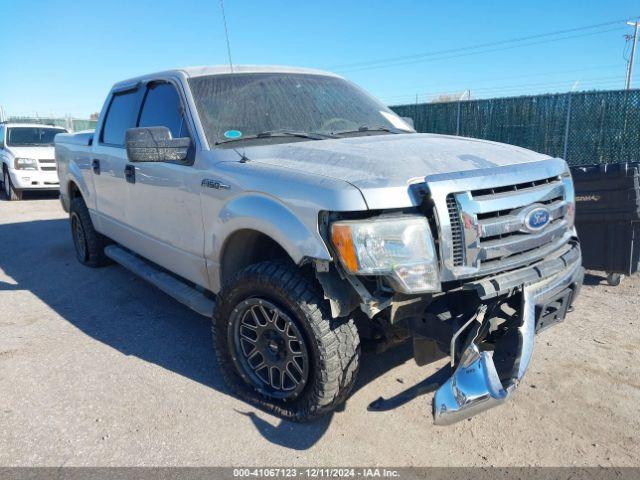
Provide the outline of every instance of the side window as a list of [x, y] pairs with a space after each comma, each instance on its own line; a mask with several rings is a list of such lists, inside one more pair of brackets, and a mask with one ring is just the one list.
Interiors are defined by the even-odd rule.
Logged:
[[124, 146], [125, 140], [125, 133], [127, 129], [135, 127], [139, 104], [139, 94], [137, 90], [114, 94], [108, 110], [102, 132], [101, 140], [103, 143], [118, 146]]
[[0, 126], [0, 149], [3, 149], [4, 147], [5, 129], [5, 127], [4, 126]]
[[147, 93], [142, 107], [138, 127], [152, 127], [163, 126], [168, 128], [171, 132], [173, 138], [186, 137], [190, 137], [188, 129], [182, 115], [180, 99], [178, 93], [173, 85], [168, 83], [158, 83], [149, 85]]

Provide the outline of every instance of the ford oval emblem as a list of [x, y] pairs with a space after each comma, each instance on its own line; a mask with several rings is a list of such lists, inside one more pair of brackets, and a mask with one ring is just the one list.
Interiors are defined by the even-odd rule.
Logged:
[[544, 228], [550, 221], [550, 214], [549, 210], [545, 207], [539, 207], [534, 209], [527, 213], [524, 220], [524, 224], [527, 229], [531, 231], [538, 231]]

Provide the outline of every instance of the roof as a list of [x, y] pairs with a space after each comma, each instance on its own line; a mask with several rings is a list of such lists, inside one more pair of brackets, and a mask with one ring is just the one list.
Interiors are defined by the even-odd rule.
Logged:
[[227, 65], [221, 66], [212, 66], [190, 67], [180, 69], [190, 77], [194, 77], [212, 75], [231, 74], [254, 73], [292, 73], [331, 76], [339, 76], [331, 72], [316, 69], [296, 67], [271, 65], [239, 65], [231, 67]]
[[172, 69], [160, 72], [152, 73], [124, 80], [115, 84], [115, 88], [122, 85], [128, 85], [157, 77], [173, 74], [183, 74], [191, 78], [204, 76], [241, 74], [254, 73], [287, 73], [317, 75], [328, 76], [340, 78], [340, 76], [334, 73], [317, 69], [271, 65], [234, 65], [232, 69], [229, 65], [218, 65], [214, 66], [197, 66]]

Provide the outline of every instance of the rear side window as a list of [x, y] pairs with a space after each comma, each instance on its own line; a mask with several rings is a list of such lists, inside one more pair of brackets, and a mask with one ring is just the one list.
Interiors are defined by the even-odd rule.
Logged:
[[153, 127], [164, 126], [170, 130], [173, 138], [184, 137], [190, 136], [182, 115], [180, 99], [178, 93], [173, 85], [168, 83], [157, 83], [149, 86], [142, 108], [138, 127]]
[[135, 127], [139, 106], [139, 94], [137, 90], [114, 94], [107, 113], [102, 133], [102, 142], [108, 144], [116, 146], [124, 146], [125, 140], [125, 133], [127, 129]]

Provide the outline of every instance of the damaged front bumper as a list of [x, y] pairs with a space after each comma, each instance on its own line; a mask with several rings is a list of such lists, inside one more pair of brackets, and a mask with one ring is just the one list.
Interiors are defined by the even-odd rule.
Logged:
[[519, 271], [508, 273], [498, 277], [469, 284], [467, 288], [476, 289], [481, 299], [518, 289], [522, 292], [519, 320], [513, 367], [508, 378], [500, 376], [494, 362], [494, 351], [483, 351], [475, 340], [477, 329], [468, 335], [453, 375], [436, 391], [433, 401], [434, 421], [436, 425], [448, 425], [472, 416], [502, 403], [513, 393], [524, 376], [531, 359], [536, 332], [562, 320], [582, 285], [584, 270], [581, 265], [580, 246], [576, 245], [568, 252], [562, 256]]

